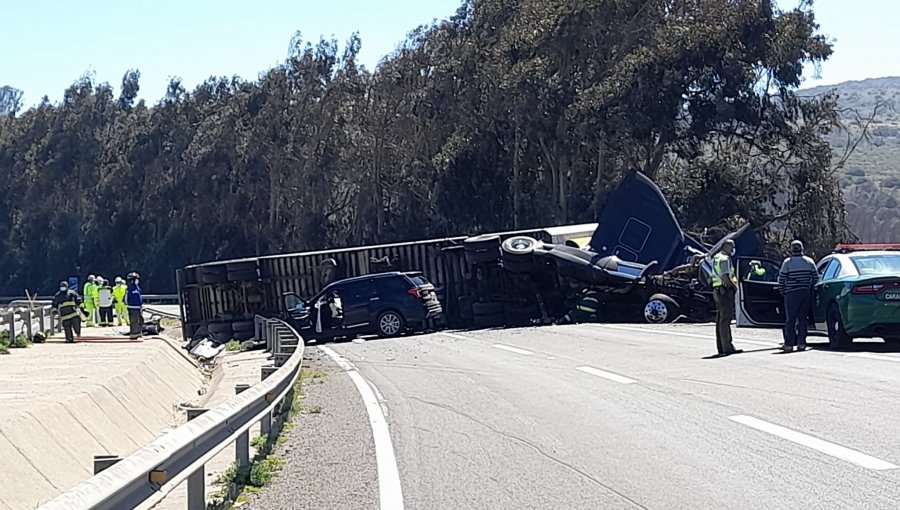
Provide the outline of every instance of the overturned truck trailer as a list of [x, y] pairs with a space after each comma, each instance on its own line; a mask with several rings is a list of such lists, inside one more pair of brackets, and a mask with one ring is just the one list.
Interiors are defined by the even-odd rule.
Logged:
[[[710, 258], [717, 246], [708, 246], [685, 234], [659, 188], [645, 175], [635, 171], [627, 175], [606, 205], [598, 223], [373, 246], [269, 256], [192, 265], [176, 271], [185, 338], [192, 338], [202, 326], [217, 338], [245, 340], [253, 336], [253, 316], [259, 314], [272, 316], [283, 315], [282, 297], [289, 292], [309, 298], [336, 280], [387, 271], [420, 272], [435, 286], [448, 326], [461, 328], [527, 325], [536, 319], [560, 317], [566, 313], [576, 288], [592, 287], [604, 293], [603, 306], [608, 319], [666, 321], [685, 315], [702, 320], [708, 317], [713, 305], [709, 286]], [[760, 253], [763, 245], [747, 225], [727, 237], [736, 239], [739, 256]]]
[[[277, 316], [283, 314], [282, 297], [287, 292], [310, 298], [330, 283], [341, 279], [386, 271], [422, 272], [435, 286], [438, 296], [444, 308], [446, 324], [452, 327], [465, 327], [475, 286], [480, 285], [478, 273], [465, 256], [465, 236], [383, 245], [266, 256], [191, 265], [175, 271], [185, 338], [192, 338], [202, 326], [218, 338], [250, 339], [254, 334], [252, 321], [255, 314]], [[517, 236], [528, 236], [547, 243], [583, 246], [589, 242], [598, 224], [585, 224], [495, 234], [502, 239]], [[504, 284], [498, 281], [490, 284], [500, 289]]]

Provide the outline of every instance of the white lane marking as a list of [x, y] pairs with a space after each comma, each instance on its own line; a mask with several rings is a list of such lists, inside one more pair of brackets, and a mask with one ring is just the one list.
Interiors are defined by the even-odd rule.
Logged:
[[900, 362], [900, 357], [896, 357], [884, 355], [875, 354], [867, 353], [855, 353], [851, 354], [847, 354], [846, 356], [851, 357], [855, 357], [871, 359], [886, 361], [896, 362]]
[[344, 369], [353, 382], [361, 396], [367, 412], [374, 439], [380, 498], [380, 510], [403, 510], [404, 506], [397, 463], [388, 426], [379, 401], [373, 390], [375, 386], [365, 380], [352, 364], [329, 347], [322, 346], [318, 347]]
[[554, 360], [557, 358], [553, 356], [546, 356], [546, 359], [549, 360]]
[[455, 339], [462, 340], [470, 340], [468, 337], [451, 333], [442, 332], [437, 334]]
[[820, 452], [852, 463], [868, 469], [881, 470], [896, 469], [898, 466], [851, 449], [832, 443], [746, 415], [730, 416], [731, 420], [767, 433], [774, 435]]
[[587, 366], [577, 367], [579, 371], [606, 379], [623, 384], [632, 384], [636, 382], [635, 380], [616, 374], [608, 372], [592, 367]]
[[[602, 325], [603, 328], [639, 332], [651, 333], [659, 335], [677, 336], [710, 340], [714, 340], [716, 336], [696, 333], [678, 332], [643, 328], [620, 326]], [[738, 338], [734, 338], [734, 341], [751, 344], [766, 346], [776, 346], [781, 342], [769, 342], [753, 340]]]
[[526, 350], [500, 344], [493, 344], [492, 347], [498, 349], [522, 355], [530, 355], [534, 354], [533, 352]]

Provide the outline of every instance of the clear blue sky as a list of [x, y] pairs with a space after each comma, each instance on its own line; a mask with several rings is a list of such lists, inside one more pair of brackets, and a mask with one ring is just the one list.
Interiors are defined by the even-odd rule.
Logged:
[[[178, 76], [189, 89], [210, 76], [239, 76], [249, 79], [284, 60], [293, 33], [299, 30], [306, 40], [318, 41], [320, 35], [336, 37], [341, 44], [356, 30], [362, 37], [361, 62], [371, 69], [416, 26], [453, 15], [461, 0], [262, 0], [256, 3], [245, 0], [186, 0], [124, 1], [96, 0], [91, 2], [3, 0], [4, 27], [0, 31], [0, 85], [11, 85], [25, 91], [25, 104], [31, 106], [47, 94], [53, 102], [61, 99], [63, 90], [86, 71], [94, 72], [96, 79], [118, 86], [125, 71], [133, 67], [141, 70], [141, 97], [153, 104], [163, 96], [169, 77]], [[824, 32], [835, 39], [835, 55], [823, 66], [821, 80], [807, 79], [807, 85], [829, 84], [872, 77], [900, 75], [900, 63], [895, 49], [900, 47], [900, 30], [896, 29], [900, 13], [900, 0], [867, 0], [854, 3], [847, 0], [815, 0], [815, 10]], [[779, 0], [782, 7], [794, 6], [798, 0]]]

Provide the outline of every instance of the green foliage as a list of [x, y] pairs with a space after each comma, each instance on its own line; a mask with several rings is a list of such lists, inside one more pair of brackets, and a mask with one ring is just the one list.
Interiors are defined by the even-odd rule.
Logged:
[[0, 355], [10, 354], [9, 350], [10, 346], [8, 339], [6, 339], [0, 338]]
[[238, 351], [242, 350], [242, 346], [240, 341], [233, 339], [226, 343], [225, 347], [227, 351]]
[[[0, 117], [0, 218], [0, 270], [6, 290], [52, 286], [61, 275], [89, 271], [112, 275], [125, 267], [141, 268], [142, 279], [158, 291], [173, 290], [172, 269], [196, 261], [533, 227], [595, 220], [606, 197], [628, 171], [640, 168], [673, 195], [686, 227], [726, 228], [741, 218], [759, 224], [771, 241], [799, 234], [812, 246], [827, 245], [844, 236], [843, 203], [824, 138], [838, 122], [833, 95], [801, 99], [796, 93], [804, 66], [825, 61], [832, 49], [818, 29], [809, 2], [782, 12], [773, 0], [620, 0], [466, 0], [453, 18], [417, 29], [374, 71], [356, 65], [360, 41], [354, 35], [341, 53], [335, 40], [305, 43], [296, 36], [288, 59], [253, 81], [213, 77], [188, 92], [176, 78], [157, 105], [135, 102], [140, 73], [128, 71], [117, 99], [111, 86], [82, 77], [65, 91], [63, 102]], [[814, 222], [809, 208], [822, 213]]]
[[249, 482], [251, 486], [262, 487], [270, 482], [272, 478], [283, 466], [285, 461], [279, 457], [273, 456], [267, 456], [267, 457], [253, 464], [250, 474]]
[[25, 333], [19, 333], [15, 338], [10, 344], [10, 347], [15, 348], [24, 348], [28, 347], [32, 345], [32, 341]]

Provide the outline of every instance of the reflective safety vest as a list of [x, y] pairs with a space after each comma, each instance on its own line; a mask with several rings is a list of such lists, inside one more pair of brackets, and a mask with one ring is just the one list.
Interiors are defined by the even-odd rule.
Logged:
[[83, 294], [85, 302], [89, 302], [90, 303], [94, 302], [94, 290], [96, 286], [95, 284], [90, 282], [85, 282], [83, 290]]
[[576, 306], [577, 310], [593, 315], [599, 312], [600, 303], [596, 291], [585, 291], [580, 298]]
[[723, 286], [723, 278], [730, 278], [733, 283], [737, 283], [730, 257], [721, 252], [716, 254], [713, 260], [713, 273], [711, 277], [711, 281], [714, 288]]
[[112, 291], [115, 302], [119, 304], [123, 304], [125, 299], [127, 288], [125, 284], [117, 284]]
[[761, 266], [759, 266], [754, 269], [752, 267], [751, 270], [747, 275], [746, 280], [757, 280], [763, 278], [766, 274], [766, 269]]
[[113, 292], [112, 288], [108, 286], [104, 286], [99, 288], [98, 293], [98, 303], [101, 308], [104, 308], [113, 306]]

